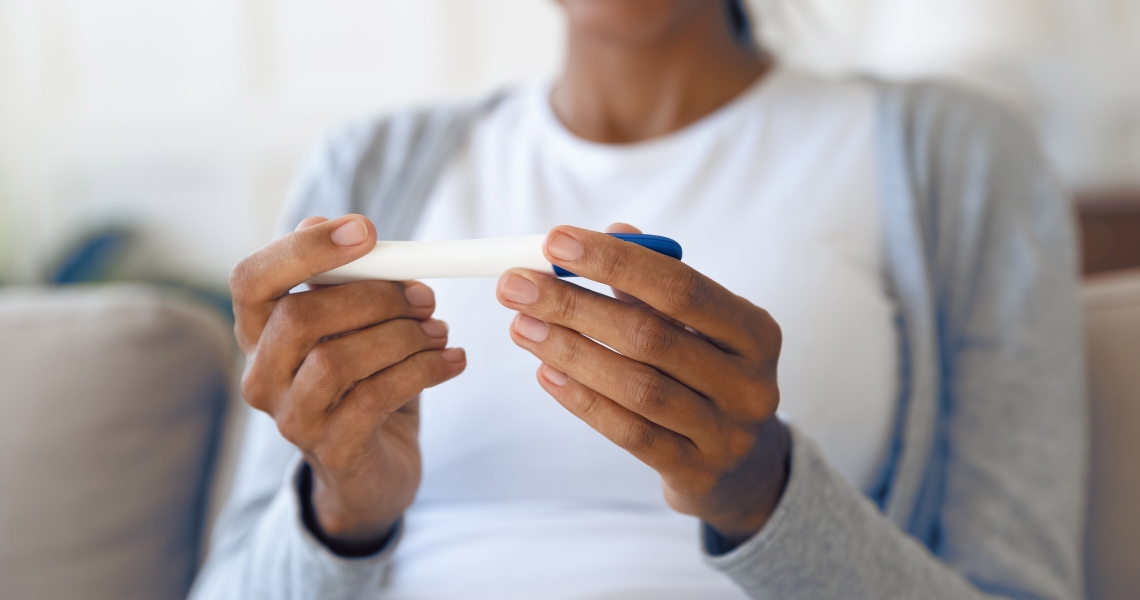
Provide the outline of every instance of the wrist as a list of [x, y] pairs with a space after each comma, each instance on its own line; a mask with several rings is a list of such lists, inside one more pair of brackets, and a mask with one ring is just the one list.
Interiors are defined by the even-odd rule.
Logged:
[[335, 554], [348, 557], [362, 557], [377, 553], [389, 544], [399, 524], [401, 515], [383, 515], [355, 516], [341, 509], [327, 486], [323, 485], [308, 463], [302, 463], [297, 482], [302, 520], [305, 526], [313, 536]]
[[791, 432], [776, 416], [772, 416], [762, 425], [757, 444], [757, 455], [763, 458], [759, 463], [751, 465], [749, 469], [754, 475], [731, 487], [734, 493], [728, 494], [745, 502], [725, 502], [732, 508], [702, 517], [703, 521], [733, 547], [756, 535], [767, 523], [778, 506], [788, 481], [790, 470]]

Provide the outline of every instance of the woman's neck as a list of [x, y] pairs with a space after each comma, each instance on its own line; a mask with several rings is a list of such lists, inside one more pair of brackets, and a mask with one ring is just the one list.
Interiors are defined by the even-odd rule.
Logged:
[[551, 94], [552, 107], [563, 124], [578, 137], [601, 143], [632, 143], [665, 135], [691, 124], [725, 104], [749, 87], [767, 72], [771, 64], [763, 55], [734, 41], [719, 3], [709, 2], [709, 8], [677, 30], [660, 39], [631, 41], [607, 39], [571, 31], [566, 65]]

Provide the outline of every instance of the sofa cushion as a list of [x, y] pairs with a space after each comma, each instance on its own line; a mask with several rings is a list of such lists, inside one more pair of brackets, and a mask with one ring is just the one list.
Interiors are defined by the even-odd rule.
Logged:
[[144, 287], [120, 286], [95, 288], [21, 289], [0, 291], [0, 574], [0, 598], [161, 600], [185, 597], [197, 564], [199, 536], [218, 429], [225, 411], [233, 349], [228, 322], [210, 309]]
[[1084, 307], [1091, 388], [1090, 423], [1091, 457], [1087, 560], [1089, 597], [1094, 600], [1119, 600], [1136, 598], [1140, 585], [1140, 518], [1136, 515], [1140, 503], [1140, 271], [1100, 276], [1085, 282]]

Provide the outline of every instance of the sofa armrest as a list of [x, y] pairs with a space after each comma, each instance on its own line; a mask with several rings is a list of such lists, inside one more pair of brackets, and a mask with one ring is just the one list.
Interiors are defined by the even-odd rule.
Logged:
[[229, 322], [209, 308], [141, 286], [111, 286], [94, 288], [11, 289], [0, 292], [0, 569], [0, 598], [184, 599], [197, 567], [200, 536], [219, 429], [225, 415], [231, 381], [234, 347]]
[[1140, 505], [1140, 270], [1092, 277], [1084, 283], [1083, 298], [1091, 391], [1090, 422], [1091, 460], [1086, 557], [1089, 597], [1095, 600], [1133, 599], [1140, 588], [1140, 523], [1135, 508]]

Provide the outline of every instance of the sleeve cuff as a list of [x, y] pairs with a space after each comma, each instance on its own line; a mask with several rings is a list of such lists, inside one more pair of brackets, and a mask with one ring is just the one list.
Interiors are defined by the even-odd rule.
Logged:
[[[826, 599], [869, 597], [910, 597], [913, 590], [904, 585], [907, 578], [899, 577], [902, 572], [913, 571], [913, 580], [933, 584], [939, 580], [962, 578], [938, 573], [927, 550], [888, 521], [865, 495], [849, 483], [829, 464], [816, 444], [794, 426], [790, 426], [793, 439], [788, 483], [780, 502], [767, 523], [755, 536], [727, 552], [717, 553], [725, 548], [716, 537], [705, 535], [703, 543], [706, 563], [729, 576], [754, 597], [808, 597]], [[885, 594], [892, 588], [900, 594]], [[960, 580], [951, 587], [960, 588]]]
[[311, 466], [306, 462], [302, 461], [296, 470], [294, 485], [300, 510], [301, 521], [308, 534], [329, 551], [339, 557], [353, 559], [367, 558], [388, 553], [393, 550], [402, 530], [402, 518], [398, 520], [386, 534], [377, 540], [359, 543], [348, 543], [330, 539], [320, 527], [312, 502], [312, 494], [313, 478]]
[[[353, 582], [360, 584], [373, 580], [378, 582], [383, 573], [383, 569], [394, 552], [402, 535], [403, 529], [402, 522], [398, 522], [382, 548], [371, 554], [353, 557], [345, 556], [336, 553], [322, 542], [305, 524], [303, 506], [299, 486], [302, 469], [305, 463], [299, 453], [288, 470], [284, 487], [271, 504], [267, 512], [273, 514], [265, 523], [276, 523], [278, 528], [283, 523], [288, 523], [287, 536], [290, 540], [287, 545], [299, 562], [295, 565], [303, 569], [315, 569], [328, 577], [339, 579], [344, 583]], [[300, 564], [311, 565], [305, 568]]]
[[701, 534], [705, 552], [708, 556], [713, 557], [724, 555], [739, 546], [739, 544], [735, 546], [730, 543], [713, 528], [706, 523], [701, 522]]
[[748, 539], [735, 545], [706, 523], [701, 522], [701, 539], [706, 562], [719, 569], [727, 572], [733, 565], [765, 546], [766, 541], [776, 536], [778, 532], [784, 528], [784, 522], [790, 518], [788, 514], [796, 503], [798, 496], [804, 493], [802, 489], [804, 485], [802, 473], [803, 468], [799, 463], [803, 462], [801, 455], [804, 451], [803, 445], [810, 442], [794, 425], [786, 423], [792, 440], [790, 449], [788, 481], [776, 508], [762, 529]]

